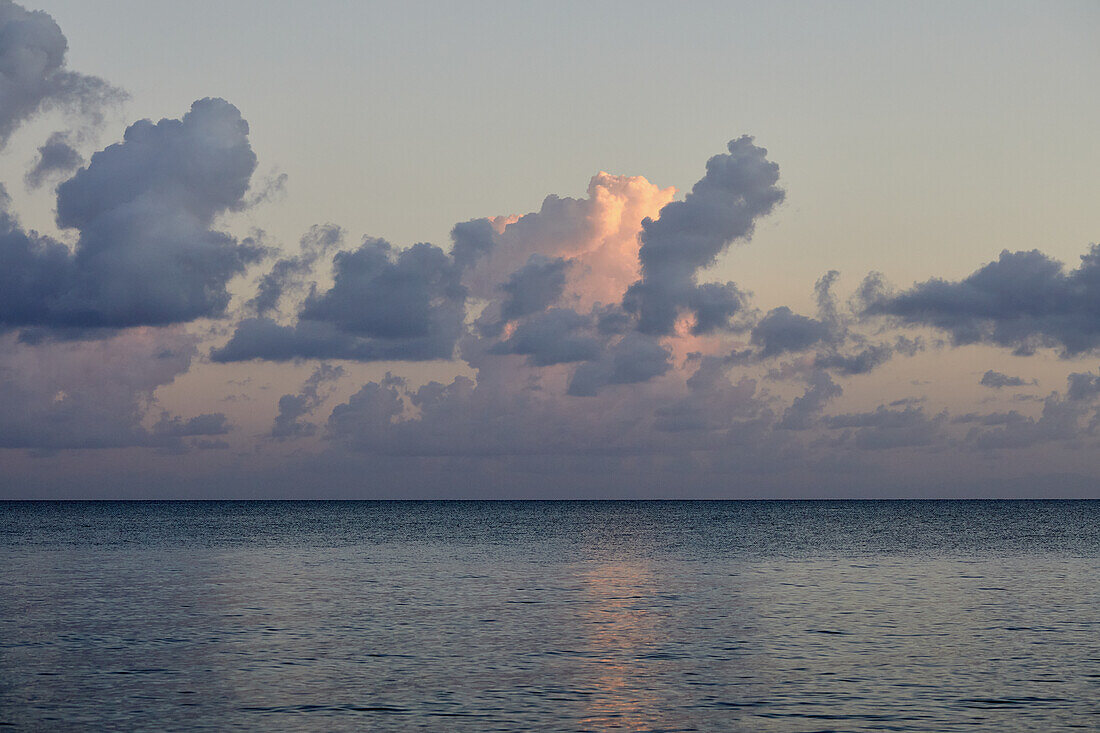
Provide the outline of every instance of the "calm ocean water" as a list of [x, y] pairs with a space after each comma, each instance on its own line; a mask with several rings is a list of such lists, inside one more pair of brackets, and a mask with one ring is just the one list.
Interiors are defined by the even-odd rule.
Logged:
[[176, 730], [183, 729], [520, 731], [825, 731], [1100, 730], [1100, 502], [833, 502], [0, 503], [0, 723], [28, 730]]

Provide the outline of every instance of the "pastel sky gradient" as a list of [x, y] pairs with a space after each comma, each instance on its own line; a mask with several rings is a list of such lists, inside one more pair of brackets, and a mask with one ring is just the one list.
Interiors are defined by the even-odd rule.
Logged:
[[466, 3], [54, 1], [0, 3], [0, 410], [0, 498], [304, 498], [1100, 496], [1100, 250], [1100, 52], [1100, 6], [1094, 3]]

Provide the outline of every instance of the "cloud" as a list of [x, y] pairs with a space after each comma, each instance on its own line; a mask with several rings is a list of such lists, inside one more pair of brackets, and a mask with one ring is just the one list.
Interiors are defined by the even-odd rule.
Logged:
[[322, 385], [339, 380], [346, 373], [342, 367], [321, 363], [303, 384], [299, 394], [286, 394], [281, 397], [278, 404], [278, 411], [271, 433], [272, 438], [283, 440], [309, 436], [316, 432], [316, 426], [301, 419], [311, 414], [322, 404], [327, 396], [319, 391]]
[[638, 276], [638, 235], [642, 220], [672, 199], [674, 189], [661, 189], [642, 178], [599, 174], [590, 181], [587, 199], [547, 196], [539, 211], [525, 215], [476, 219], [454, 225], [450, 257], [433, 245], [421, 244], [399, 251], [381, 240], [367, 239], [356, 253], [339, 252], [334, 259], [334, 286], [328, 291], [310, 294], [288, 325], [269, 316], [286, 288], [308, 276], [320, 254], [281, 259], [261, 278], [259, 291], [250, 303], [258, 315], [241, 321], [227, 344], [211, 353], [215, 361], [319, 359], [346, 359], [362, 361], [452, 359], [457, 341], [468, 332], [465, 323], [467, 298], [472, 297], [480, 309], [476, 330], [488, 339], [473, 351], [486, 355], [525, 354], [531, 364], [542, 366], [597, 358], [608, 334], [587, 332], [597, 308], [604, 315]]
[[260, 278], [256, 296], [246, 304], [260, 316], [264, 316], [278, 309], [280, 301], [286, 292], [301, 286], [305, 278], [311, 274], [318, 259], [339, 246], [343, 239], [343, 232], [337, 225], [315, 225], [299, 242], [300, 254], [294, 257], [280, 259], [273, 263], [272, 268]]
[[1002, 252], [997, 260], [985, 265], [961, 281], [929, 280], [900, 293], [890, 293], [876, 275], [870, 278], [863, 290], [867, 314], [893, 316], [902, 324], [931, 326], [948, 332], [956, 345], [984, 343], [1011, 348], [1018, 354], [1027, 355], [1042, 347], [1057, 347], [1066, 358], [1100, 348], [1100, 248], [1093, 246], [1081, 259], [1081, 265], [1067, 272], [1063, 264], [1038, 251]]
[[639, 234], [644, 219], [657, 214], [675, 196], [675, 189], [658, 187], [640, 176], [617, 176], [602, 172], [590, 179], [585, 199], [547, 195], [538, 211], [519, 216], [503, 216], [457, 224], [452, 234], [455, 261], [467, 270], [464, 281], [473, 297], [491, 302], [500, 299], [502, 278], [516, 272], [536, 254], [549, 259], [564, 259], [571, 262], [562, 296], [564, 304], [579, 311], [589, 310], [595, 303], [618, 303], [627, 287], [639, 277]]
[[22, 230], [12, 215], [0, 212], [0, 328], [110, 329], [179, 323], [222, 315], [230, 299], [226, 283], [263, 255], [262, 249], [212, 229], [215, 217], [242, 207], [256, 159], [247, 140], [248, 126], [234, 106], [220, 99], [206, 99], [195, 102], [181, 120], [139, 121], [127, 129], [123, 141], [93, 155], [89, 165], [57, 187], [57, 220], [59, 227], [76, 229], [80, 234], [74, 251], [48, 238]]
[[831, 353], [819, 354], [814, 361], [814, 366], [823, 369], [831, 369], [843, 375], [853, 375], [864, 374], [887, 362], [895, 354], [895, 349], [885, 344], [878, 344], [869, 346], [852, 354]]
[[842, 388], [834, 382], [825, 370], [815, 370], [807, 377], [807, 387], [803, 395], [795, 398], [785, 411], [776, 427], [782, 430], [805, 430], [815, 426], [818, 418], [830, 401], [843, 394]]
[[775, 307], [753, 325], [749, 339], [758, 350], [741, 352], [737, 358], [744, 362], [758, 361], [780, 356], [815, 350], [816, 354], [812, 363], [814, 368], [828, 370], [843, 376], [852, 376], [867, 373], [887, 362], [898, 352], [912, 356], [923, 347], [918, 340], [897, 337], [893, 344], [886, 342], [874, 343], [857, 328], [858, 319], [855, 314], [841, 311], [832, 289], [840, 273], [831, 269], [815, 285], [815, 295], [818, 305], [818, 318], [796, 314], [787, 306]]
[[1020, 449], [1043, 443], [1058, 441], [1077, 442], [1082, 436], [1080, 420], [1085, 413], [1085, 407], [1071, 400], [1066, 400], [1056, 394], [1051, 394], [1044, 402], [1043, 410], [1039, 418], [1017, 416], [1014, 411], [1001, 419], [997, 416], [985, 416], [979, 424], [999, 426], [988, 429], [973, 428], [966, 437], [967, 444], [981, 450]]
[[0, 448], [21, 448], [41, 450], [114, 448], [132, 446], [163, 447], [185, 447], [187, 437], [221, 435], [229, 430], [224, 414], [202, 415], [187, 419], [162, 413], [159, 420], [149, 429], [142, 424], [154, 405], [154, 391], [187, 371], [197, 350], [197, 338], [170, 327], [166, 329], [133, 329], [96, 341], [47, 342], [33, 347], [18, 343], [14, 334], [0, 336], [0, 428]]
[[208, 413], [186, 419], [164, 413], [159, 421], [153, 425], [152, 432], [154, 437], [175, 438], [224, 435], [230, 432], [231, 427], [226, 415], [222, 413]]
[[751, 342], [760, 348], [760, 358], [766, 358], [788, 352], [800, 352], [832, 338], [829, 326], [818, 320], [793, 313], [787, 306], [781, 306], [770, 311], [753, 329], [751, 335]]
[[843, 440], [853, 442], [856, 447], [867, 450], [882, 450], [906, 447], [924, 447], [939, 443], [942, 439], [942, 427], [948, 418], [945, 412], [929, 417], [921, 407], [908, 406], [900, 410], [892, 410], [880, 404], [874, 411], [859, 413], [847, 413], [824, 417], [821, 424], [830, 429], [845, 429], [849, 431]]
[[65, 132], [54, 132], [48, 139], [44, 145], [38, 148], [38, 155], [32, 168], [25, 176], [24, 181], [29, 188], [38, 188], [50, 178], [59, 177], [71, 172], [84, 164], [84, 159], [71, 143], [70, 135]]
[[569, 309], [552, 309], [532, 317], [516, 327], [506, 339], [499, 342], [491, 348], [490, 353], [525, 355], [532, 366], [543, 366], [593, 360], [601, 354], [602, 342], [585, 333], [591, 330], [591, 320]]
[[126, 95], [101, 79], [67, 70], [65, 63], [67, 41], [53, 18], [43, 11], [29, 11], [10, 0], [0, 0], [0, 150], [4, 147], [11, 135], [22, 123], [47, 110], [57, 109], [82, 118], [94, 124], [100, 120], [104, 107], [120, 102]]
[[656, 219], [643, 219], [639, 255], [643, 277], [627, 291], [624, 306], [639, 315], [639, 328], [643, 333], [665, 335], [673, 332], [681, 310], [691, 310], [696, 316], [695, 333], [706, 333], [726, 324], [742, 304], [733, 283], [701, 290], [696, 280], [699, 271], [715, 263], [719, 255], [734, 241], [751, 237], [757, 219], [769, 213], [784, 197], [783, 191], [776, 187], [779, 174], [778, 166], [766, 159], [767, 150], [753, 145], [752, 138], [745, 136], [729, 142], [728, 153], [712, 157], [707, 163], [705, 176], [697, 182], [685, 199], [667, 204]]
[[732, 384], [727, 375], [730, 365], [727, 360], [714, 356], [701, 356], [696, 372], [684, 382], [689, 392], [684, 398], [670, 405], [658, 407], [654, 410], [655, 420], [654, 429], [663, 432], [708, 432], [729, 430], [735, 427], [734, 419], [759, 419], [763, 413], [763, 406], [757, 395], [757, 381], [744, 376]]
[[570, 263], [562, 257], [551, 259], [537, 253], [530, 257], [525, 265], [513, 273], [501, 287], [507, 296], [501, 307], [501, 315], [504, 320], [511, 320], [542, 311], [554, 304], [560, 299], [564, 291], [566, 279], [566, 271]]
[[985, 372], [980, 381], [980, 385], [996, 389], [1007, 387], [1015, 387], [1032, 385], [1036, 384], [1035, 380], [1028, 381], [1016, 376], [1010, 376], [991, 369]]
[[296, 359], [411, 360], [450, 359], [464, 326], [466, 291], [460, 280], [461, 271], [447, 254], [435, 246], [422, 243], [398, 252], [385, 240], [367, 238], [355, 252], [338, 252], [334, 259], [334, 285], [324, 293], [311, 293], [303, 303], [294, 326], [283, 326], [266, 317], [242, 320], [227, 345], [212, 352], [213, 361], [224, 362], [263, 359], [282, 361]]
[[[538, 379], [514, 381], [514, 370], [482, 368], [476, 381], [461, 375], [448, 384], [431, 382], [413, 390], [404, 379], [388, 374], [385, 379], [366, 384], [355, 395], [333, 409], [324, 436], [336, 446], [376, 456], [411, 456], [483, 461], [501, 458], [547, 456], [554, 462], [585, 456], [615, 457], [614, 461], [655, 460], [657, 456], [678, 456], [695, 449], [717, 450], [727, 443], [720, 432], [734, 425], [734, 421], [757, 416], [759, 406], [751, 383], [730, 384], [720, 370], [704, 369], [686, 396], [669, 384], [636, 383], [630, 396], [612, 390], [584, 399], [562, 399], [546, 369]], [[679, 429], [675, 423], [682, 420], [704, 421], [708, 424], [694, 429]], [[655, 431], [655, 419], [662, 427]], [[747, 435], [761, 435], [756, 429]]]
[[497, 233], [493, 222], [486, 218], [482, 218], [459, 223], [454, 226], [451, 233], [452, 243], [452, 256], [458, 266], [462, 269], [471, 268], [481, 258], [492, 253], [496, 245], [495, 240]]
[[1029, 418], [1014, 410], [1007, 412], [1000, 412], [983, 414], [977, 413], [968, 413], [951, 418], [951, 424], [977, 424], [985, 426], [990, 426], [1003, 425], [1020, 422], [1026, 422]]
[[574, 396], [593, 396], [604, 386], [642, 383], [664, 374], [671, 368], [670, 351], [655, 338], [639, 333], [629, 333], [607, 350], [600, 360], [585, 363], [577, 367], [568, 386], [568, 394]]
[[1100, 376], [1094, 374], [1090, 372], [1083, 373], [1073, 373], [1069, 374], [1067, 380], [1068, 384], [1066, 396], [1068, 400], [1075, 401], [1090, 401], [1100, 394]]

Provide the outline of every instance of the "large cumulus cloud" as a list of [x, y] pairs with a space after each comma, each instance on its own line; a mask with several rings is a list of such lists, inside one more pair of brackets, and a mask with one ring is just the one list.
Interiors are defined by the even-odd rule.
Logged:
[[212, 228], [216, 216], [242, 208], [256, 160], [248, 141], [248, 126], [235, 106], [217, 98], [196, 101], [182, 120], [140, 121], [127, 128], [123, 141], [93, 155], [89, 165], [57, 188], [57, 225], [80, 233], [72, 253], [60, 243], [21, 229], [12, 214], [0, 213], [0, 328], [110, 329], [178, 323], [223, 314], [229, 301], [228, 281], [262, 255], [262, 249]]

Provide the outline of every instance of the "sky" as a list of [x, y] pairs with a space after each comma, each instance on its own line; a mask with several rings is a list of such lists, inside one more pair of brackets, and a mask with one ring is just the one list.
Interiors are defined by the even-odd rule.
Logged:
[[0, 498], [507, 498], [1100, 497], [1100, 96], [1100, 7], [1093, 2], [899, 3], [320, 3], [0, 1]]

